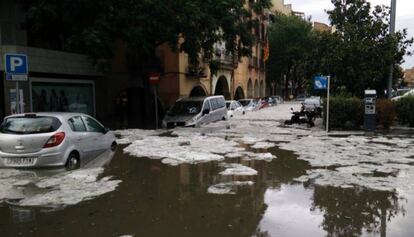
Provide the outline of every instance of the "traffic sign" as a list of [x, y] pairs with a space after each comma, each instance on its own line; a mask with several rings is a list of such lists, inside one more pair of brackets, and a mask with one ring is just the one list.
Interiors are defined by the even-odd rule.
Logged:
[[155, 72], [151, 72], [150, 74], [149, 72], [149, 82], [151, 85], [155, 85], [159, 84], [160, 73]]
[[317, 76], [315, 77], [314, 78], [314, 90], [327, 90], [328, 82], [328, 78], [325, 76]]
[[5, 54], [5, 70], [7, 74], [28, 74], [28, 64], [27, 55], [21, 54]]
[[6, 80], [13, 81], [27, 81], [28, 79], [28, 62], [27, 55], [23, 54], [18, 54], [8, 53], [4, 55], [4, 56], [6, 79]]

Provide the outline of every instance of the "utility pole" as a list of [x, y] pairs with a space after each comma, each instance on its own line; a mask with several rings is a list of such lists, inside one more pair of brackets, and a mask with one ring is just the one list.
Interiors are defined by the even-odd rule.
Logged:
[[[390, 28], [390, 35], [393, 36], [394, 36], [395, 32], [396, 18], [396, 0], [391, 0], [391, 9]], [[390, 71], [388, 83], [388, 87], [387, 94], [388, 98], [391, 98], [392, 96], [392, 83], [393, 75], [394, 65], [392, 62], [390, 66]]]

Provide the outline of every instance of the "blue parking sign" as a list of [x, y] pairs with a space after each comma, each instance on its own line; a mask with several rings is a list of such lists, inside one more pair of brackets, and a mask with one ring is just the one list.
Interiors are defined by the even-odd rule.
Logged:
[[5, 54], [5, 68], [6, 74], [15, 75], [29, 74], [28, 73], [28, 64], [27, 55], [21, 54]]
[[314, 90], [327, 90], [328, 78], [325, 76], [315, 76], [313, 82], [314, 86]]

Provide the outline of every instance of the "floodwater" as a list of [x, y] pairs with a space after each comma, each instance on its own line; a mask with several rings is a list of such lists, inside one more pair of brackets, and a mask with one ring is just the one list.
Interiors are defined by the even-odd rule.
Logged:
[[[131, 157], [123, 153], [121, 146], [107, 165], [102, 176], [110, 176], [122, 181], [116, 190], [80, 203], [56, 209], [44, 207], [22, 207], [6, 203], [0, 204], [0, 237], [21, 236], [52, 237], [59, 236], [120, 236], [124, 235], [157, 237], [172, 236], [214, 236], [249, 237], [332, 236], [344, 237], [355, 236], [376, 236], [409, 237], [414, 236], [414, 197], [400, 197], [394, 192], [373, 191], [359, 188], [341, 188], [298, 183], [292, 180], [304, 174], [310, 167], [308, 163], [297, 159], [291, 152], [275, 149], [269, 150], [279, 158], [271, 162], [230, 159], [232, 163], [239, 162], [258, 171], [257, 176], [226, 176], [218, 175], [223, 168], [216, 162], [193, 165], [184, 164], [177, 166], [164, 165], [159, 160]], [[215, 184], [233, 181], [254, 181], [253, 185], [234, 187], [234, 195], [207, 193], [209, 187]]]

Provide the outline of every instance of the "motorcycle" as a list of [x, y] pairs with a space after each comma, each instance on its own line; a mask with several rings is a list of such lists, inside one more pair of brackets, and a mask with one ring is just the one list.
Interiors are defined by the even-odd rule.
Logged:
[[320, 107], [316, 107], [316, 106], [312, 109], [306, 109], [305, 105], [303, 103], [300, 111], [293, 111], [293, 108], [291, 108], [292, 114], [293, 114], [290, 120], [285, 120], [285, 125], [300, 124], [307, 124], [308, 127], [314, 127], [315, 125], [314, 121], [319, 117], [322, 117], [322, 110]]

